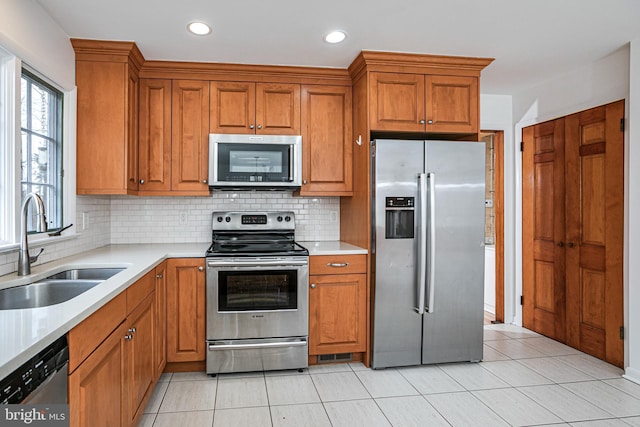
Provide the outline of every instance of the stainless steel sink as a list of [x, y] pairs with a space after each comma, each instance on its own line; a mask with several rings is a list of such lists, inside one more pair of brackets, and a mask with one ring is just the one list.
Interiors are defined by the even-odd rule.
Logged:
[[89, 268], [87, 269], [73, 269], [60, 272], [34, 283], [0, 290], [0, 310], [23, 309], [43, 307], [58, 304], [69, 300], [85, 292], [106, 280], [125, 268]]
[[124, 268], [87, 268], [85, 269], [72, 269], [60, 272], [46, 278], [46, 280], [56, 280], [60, 279], [71, 280], [105, 280], [124, 270]]

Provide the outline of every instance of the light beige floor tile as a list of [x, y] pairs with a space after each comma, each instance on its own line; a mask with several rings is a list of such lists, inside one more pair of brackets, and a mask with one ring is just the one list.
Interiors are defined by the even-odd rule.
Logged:
[[626, 418], [622, 419], [625, 423], [634, 427], [640, 427], [640, 417], [629, 417], [631, 418]]
[[589, 381], [585, 382], [562, 384], [561, 386], [567, 389], [593, 404], [610, 413], [617, 417], [628, 417], [640, 415], [640, 399], [637, 399], [628, 394], [601, 381]]
[[532, 347], [528, 346], [517, 340], [502, 340], [498, 341], [490, 341], [486, 342], [486, 345], [513, 359], [517, 359], [539, 357], [543, 357], [546, 355]]
[[578, 369], [598, 379], [605, 379], [620, 378], [623, 373], [623, 370], [594, 357], [584, 354], [577, 355], [559, 356], [558, 359], [566, 363], [576, 369]]
[[388, 420], [395, 426], [410, 427], [414, 426], [419, 427], [423, 426], [436, 427], [440, 426], [444, 427], [448, 427], [449, 423], [421, 396], [408, 396], [404, 397], [397, 397], [376, 399], [376, 402]]
[[168, 382], [158, 382], [154, 389], [150, 398], [144, 410], [144, 413], [158, 413], [159, 409], [164, 397], [170, 383]]
[[624, 378], [618, 378], [616, 379], [604, 380], [604, 382], [632, 396], [640, 400], [640, 385], [632, 382]]
[[581, 354], [580, 351], [546, 337], [541, 336], [541, 337], [518, 339], [518, 341], [531, 347], [547, 356], [557, 356], [577, 354]]
[[173, 373], [169, 373], [162, 373], [158, 381], [159, 382], [167, 382], [171, 380]]
[[301, 373], [298, 369], [287, 370], [283, 370], [265, 371], [264, 374], [265, 377], [274, 376], [308, 376], [309, 372], [308, 368], [304, 368]]
[[513, 426], [523, 426], [558, 423], [564, 421], [516, 389], [495, 389], [493, 390], [482, 390], [473, 392], [474, 395], [495, 412], [503, 419]]
[[630, 425], [619, 419], [606, 419], [605, 420], [601, 420], [578, 422], [569, 424], [573, 427], [627, 427]]
[[464, 427], [468, 426], [481, 427], [508, 427], [507, 423], [469, 392], [463, 392], [459, 393], [450, 393], [426, 395], [424, 396], [431, 405], [454, 427]]
[[292, 405], [278, 406], [271, 406], [271, 414], [273, 427], [332, 427], [323, 405], [318, 402], [313, 404]]
[[348, 372], [352, 371], [352, 370], [348, 363], [337, 363], [335, 364], [327, 364], [313, 365], [308, 368], [310, 374], [330, 373], [337, 372]]
[[399, 368], [398, 372], [403, 376], [416, 388], [419, 393], [424, 394], [444, 393], [448, 392], [465, 391], [463, 387], [447, 374], [438, 366], [418, 366], [414, 367]]
[[349, 365], [353, 371], [366, 370], [370, 369], [368, 368], [361, 362], [351, 362], [353, 363], [349, 363]]
[[[220, 410], [216, 409], [213, 422], [213, 427], [266, 427], [271, 426], [271, 419], [270, 412], [268, 407], [253, 407], [251, 408], [221, 409]], [[186, 427], [188, 425], [181, 424]]]
[[186, 412], [166, 413], [158, 414], [153, 427], [174, 427], [178, 426], [199, 427], [211, 427], [213, 423], [214, 411], [198, 411], [196, 412]]
[[336, 402], [325, 403], [324, 405], [330, 420], [333, 427], [386, 427], [391, 425], [372, 398], [365, 400], [355, 400]]
[[511, 358], [501, 353], [495, 349], [491, 347], [484, 343], [483, 348], [483, 361], [490, 361], [507, 360], [511, 360]]
[[151, 414], [147, 413], [142, 415], [139, 422], [138, 427], [153, 427], [154, 422], [156, 417], [155, 413]]
[[559, 385], [542, 385], [544, 386], [526, 387], [517, 389], [533, 400], [565, 421], [572, 422], [609, 418], [613, 415], [604, 410], [595, 406]]
[[215, 405], [215, 409], [245, 408], [249, 407], [268, 406], [268, 402], [265, 382], [265, 378], [236, 378], [232, 379], [223, 379], [219, 380], [217, 397]]
[[266, 377], [266, 383], [269, 405], [283, 405], [309, 403], [315, 403], [321, 401], [309, 374], [303, 376], [288, 376]]
[[515, 387], [520, 386], [529, 386], [547, 384], [551, 384], [552, 381], [521, 364], [516, 361], [506, 361], [484, 362], [480, 365], [510, 385]]
[[517, 361], [556, 383], [573, 382], [593, 380], [595, 378], [582, 371], [576, 369], [555, 357], [546, 357], [542, 358], [522, 359]]
[[163, 413], [169, 412], [213, 410], [216, 399], [216, 381], [181, 381], [170, 383], [163, 399], [159, 412]]
[[213, 381], [217, 381], [217, 377], [212, 377], [208, 375], [204, 372], [200, 371], [201, 372], [175, 372], [171, 378], [171, 382], [182, 381], [207, 380]]
[[535, 332], [522, 327], [510, 324], [502, 323], [504, 324], [496, 324], [488, 325], [484, 326], [485, 329], [498, 331], [510, 338], [525, 338], [540, 337], [541, 335]]
[[510, 337], [509, 337], [503, 333], [497, 330], [489, 329], [485, 328], [484, 330], [484, 334], [483, 335], [484, 341], [488, 341], [501, 340], [510, 339]]
[[349, 372], [342, 372], [322, 374], [312, 374], [311, 377], [320, 397], [323, 402], [360, 399], [366, 399], [371, 397], [354, 373], [351, 371]]
[[509, 384], [503, 381], [485, 369], [478, 363], [458, 363], [456, 364], [439, 365], [442, 370], [460, 384], [467, 390], [475, 390], [510, 387]]
[[355, 372], [357, 376], [373, 398], [400, 396], [407, 396], [420, 394], [396, 369], [386, 369], [384, 370], [364, 370]]

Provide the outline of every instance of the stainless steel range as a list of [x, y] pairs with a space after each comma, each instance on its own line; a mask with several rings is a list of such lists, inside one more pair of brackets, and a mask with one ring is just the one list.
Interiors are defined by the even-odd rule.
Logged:
[[212, 244], [206, 254], [207, 273], [206, 280], [207, 304], [207, 348], [206, 369], [208, 374], [287, 369], [300, 369], [308, 366], [308, 251], [295, 242], [295, 221], [294, 212], [214, 212], [212, 224]]

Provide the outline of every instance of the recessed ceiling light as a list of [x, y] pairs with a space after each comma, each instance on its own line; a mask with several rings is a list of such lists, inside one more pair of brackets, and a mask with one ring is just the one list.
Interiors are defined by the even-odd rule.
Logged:
[[205, 23], [204, 22], [194, 21], [196, 22], [191, 22], [187, 27], [190, 32], [196, 35], [207, 35], [212, 32], [211, 31], [211, 27]]
[[344, 31], [336, 30], [338, 31], [333, 31], [326, 35], [325, 35], [324, 39], [327, 43], [336, 44], [334, 43], [339, 43], [345, 40], [347, 35]]

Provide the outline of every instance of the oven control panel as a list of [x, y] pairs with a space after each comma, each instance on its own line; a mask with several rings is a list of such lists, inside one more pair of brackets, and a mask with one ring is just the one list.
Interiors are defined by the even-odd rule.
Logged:
[[253, 214], [255, 215], [241, 215], [241, 223], [246, 225], [247, 224], [258, 224], [263, 225], [267, 224], [267, 216], [265, 215], [257, 215]]
[[276, 212], [213, 212], [212, 229], [218, 231], [253, 230], [295, 230], [295, 216], [294, 212], [288, 211], [278, 211]]

